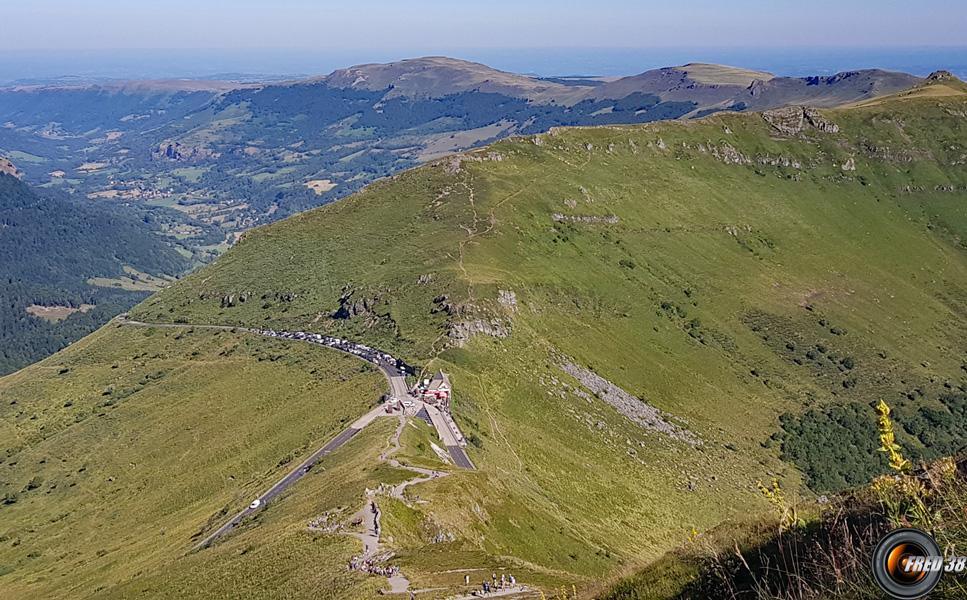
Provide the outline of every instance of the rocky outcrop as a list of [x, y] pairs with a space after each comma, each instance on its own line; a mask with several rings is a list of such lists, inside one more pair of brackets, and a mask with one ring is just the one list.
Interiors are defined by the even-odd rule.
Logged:
[[165, 160], [177, 162], [195, 162], [217, 158], [221, 155], [207, 148], [199, 146], [188, 146], [176, 141], [167, 141], [159, 145], [156, 149], [152, 151], [152, 159], [157, 160]]
[[511, 334], [509, 326], [500, 320], [495, 318], [490, 320], [480, 319], [451, 323], [448, 327], [448, 337], [451, 344], [458, 347], [462, 347], [473, 337], [477, 335], [485, 335], [496, 338], [506, 338]]
[[339, 300], [340, 304], [339, 308], [332, 314], [332, 318], [343, 320], [363, 316], [370, 316], [374, 314], [377, 306], [382, 300], [379, 296], [365, 297], [355, 297], [355, 290], [350, 289], [344, 291]]
[[700, 144], [698, 147], [699, 151], [709, 153], [717, 159], [726, 164], [741, 165], [749, 165], [754, 164], [752, 160], [733, 146], [726, 142], [720, 145], [716, 145], [709, 142], [706, 144]]
[[802, 169], [803, 167], [802, 163], [797, 159], [788, 157], [787, 156], [757, 155], [755, 159], [757, 164], [765, 166], [778, 166], [797, 169]]
[[198, 299], [202, 301], [217, 300], [221, 308], [231, 308], [243, 304], [248, 301], [255, 301], [257, 297], [261, 302], [283, 302], [287, 303], [292, 302], [298, 297], [298, 294], [291, 292], [265, 292], [260, 294], [253, 291], [230, 292], [216, 291], [199, 292]]
[[518, 303], [516, 293], [510, 290], [498, 290], [498, 300], [502, 306], [512, 313], [516, 313], [518, 308]]
[[552, 219], [556, 222], [583, 223], [596, 224], [616, 224], [620, 222], [619, 216], [611, 215], [600, 216], [586, 215], [566, 215], [559, 213], [552, 214]]
[[784, 135], [797, 135], [802, 131], [804, 123], [804, 112], [802, 107], [787, 107], [763, 112], [762, 116], [775, 130]]
[[458, 307], [449, 301], [449, 297], [446, 295], [439, 295], [433, 299], [433, 307], [431, 310], [431, 314], [438, 314], [443, 313], [449, 316], [455, 316], [459, 311]]
[[765, 82], [761, 79], [754, 79], [748, 88], [749, 95], [754, 98], [757, 98], [761, 96], [765, 93]]
[[958, 81], [957, 77], [953, 75], [950, 71], [944, 70], [937, 70], [927, 76], [926, 80], [931, 82]]
[[791, 136], [800, 134], [808, 127], [824, 133], [837, 133], [839, 129], [838, 125], [830, 121], [813, 109], [801, 106], [792, 106], [762, 112], [762, 117], [777, 131], [783, 135]]
[[635, 397], [623, 389], [590, 370], [580, 366], [569, 360], [563, 359], [560, 364], [560, 368], [600, 399], [612, 406], [622, 415], [646, 429], [660, 433], [693, 446], [702, 444], [700, 440], [691, 432], [671, 423], [659, 409], [650, 405], [643, 399]]
[[449, 156], [432, 164], [442, 167], [447, 174], [454, 174], [461, 173], [463, 162], [500, 162], [504, 160], [504, 155], [499, 152], [493, 151], [482, 152], [478, 151]]
[[872, 159], [897, 164], [909, 164], [925, 158], [929, 156], [929, 152], [915, 148], [897, 148], [876, 144], [870, 141], [865, 141], [860, 143], [860, 148], [866, 156]]
[[7, 159], [0, 157], [0, 174], [4, 174], [12, 176], [18, 178], [18, 179], [22, 177], [22, 174], [12, 162]]
[[806, 120], [811, 126], [824, 133], [839, 133], [839, 126], [822, 116], [818, 111], [806, 107], [803, 111]]

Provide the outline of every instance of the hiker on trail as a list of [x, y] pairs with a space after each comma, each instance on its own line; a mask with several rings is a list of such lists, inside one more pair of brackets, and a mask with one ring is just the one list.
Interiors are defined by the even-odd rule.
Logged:
[[511, 585], [514, 586], [517, 584], [515, 577], [511, 574], [509, 577]]

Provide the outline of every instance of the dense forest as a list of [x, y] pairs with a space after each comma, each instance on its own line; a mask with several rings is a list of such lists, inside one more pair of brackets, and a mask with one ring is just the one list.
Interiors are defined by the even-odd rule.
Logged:
[[[146, 296], [146, 292], [127, 291], [111, 287], [93, 287], [87, 281], [92, 277], [114, 278], [125, 276], [125, 265], [152, 275], [178, 275], [190, 266], [163, 236], [152, 234], [154, 224], [121, 206], [112, 206], [110, 211], [91, 203], [81, 203], [53, 193], [38, 194], [16, 178], [0, 174], [0, 337], [0, 374], [8, 373], [59, 350], [97, 327]], [[26, 309], [31, 305], [76, 308], [87, 305], [88, 310], [75, 312], [59, 322], [50, 322], [29, 314]]]

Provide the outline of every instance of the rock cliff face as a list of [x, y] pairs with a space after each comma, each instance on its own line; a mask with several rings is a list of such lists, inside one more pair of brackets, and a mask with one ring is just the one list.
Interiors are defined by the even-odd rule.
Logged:
[[495, 338], [505, 338], [509, 336], [511, 332], [509, 325], [496, 317], [490, 319], [479, 319], [456, 322], [449, 324], [447, 333], [449, 342], [452, 346], [458, 347], [462, 347], [473, 337], [479, 335], [489, 336]]
[[12, 162], [7, 159], [0, 157], [0, 174], [4, 174], [12, 176], [17, 178], [21, 178], [21, 174], [17, 168]]
[[377, 295], [370, 297], [360, 297], [355, 290], [346, 288], [339, 300], [340, 307], [330, 316], [335, 319], [350, 319], [361, 316], [372, 316], [377, 306], [381, 303], [381, 298]]
[[156, 160], [166, 160], [178, 162], [193, 162], [217, 158], [221, 155], [207, 148], [198, 146], [196, 147], [190, 146], [174, 141], [169, 141], [161, 143], [152, 153], [152, 158]]
[[952, 81], [957, 79], [950, 71], [944, 70], [939, 70], [932, 73], [927, 77], [927, 81]]
[[839, 129], [838, 125], [830, 121], [811, 108], [800, 106], [792, 106], [766, 111], [762, 113], [763, 118], [779, 133], [788, 136], [797, 135], [803, 132], [808, 126], [824, 133], [837, 133]]

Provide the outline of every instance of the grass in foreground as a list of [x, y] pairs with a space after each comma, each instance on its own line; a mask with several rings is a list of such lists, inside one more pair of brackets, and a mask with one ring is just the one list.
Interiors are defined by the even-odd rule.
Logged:
[[[895, 440], [889, 409], [881, 402], [879, 420], [881, 451], [889, 455], [893, 474], [880, 477], [872, 485], [817, 503], [808, 503], [803, 510], [780, 499], [773, 503], [779, 520], [731, 524], [694, 538], [686, 545], [597, 596], [601, 600], [685, 600], [711, 598], [727, 600], [877, 600], [884, 595], [873, 580], [870, 566], [873, 550], [881, 537], [896, 527], [915, 527], [931, 533], [940, 545], [944, 556], [959, 556], [967, 543], [967, 460], [946, 458], [913, 471]], [[964, 598], [967, 592], [962, 576], [946, 575], [929, 597], [943, 600]], [[798, 509], [809, 513], [799, 519]]]

